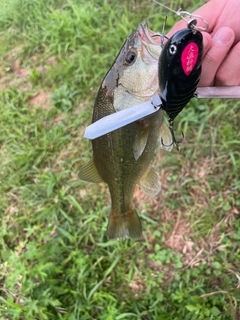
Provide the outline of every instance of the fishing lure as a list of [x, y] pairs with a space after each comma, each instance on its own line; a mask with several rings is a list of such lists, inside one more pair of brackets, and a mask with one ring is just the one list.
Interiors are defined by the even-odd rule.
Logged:
[[[162, 104], [161, 108], [166, 112], [169, 118], [169, 128], [172, 134], [173, 142], [172, 142], [178, 151], [178, 144], [182, 142], [183, 138], [179, 142], [176, 141], [173, 129], [173, 122], [175, 118], [183, 109], [190, 100], [193, 97], [200, 79], [203, 48], [203, 38], [201, 32], [198, 30], [206, 30], [208, 24], [200, 17], [181, 10], [175, 11], [168, 8], [170, 10], [174, 12], [187, 22], [187, 28], [181, 30], [175, 33], [163, 46], [159, 59], [158, 69], [160, 93], [160, 97]], [[207, 25], [204, 27], [197, 26], [197, 20], [199, 18]], [[167, 7], [155, 1], [155, 2], [167, 8]]]

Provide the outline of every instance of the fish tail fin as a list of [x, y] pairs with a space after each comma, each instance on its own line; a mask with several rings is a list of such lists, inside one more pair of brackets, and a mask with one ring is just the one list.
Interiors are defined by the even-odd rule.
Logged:
[[141, 222], [138, 216], [136, 209], [133, 209], [121, 214], [112, 211], [110, 214], [107, 230], [107, 235], [108, 239], [118, 239], [130, 238], [136, 240], [141, 238], [142, 234], [142, 229]]

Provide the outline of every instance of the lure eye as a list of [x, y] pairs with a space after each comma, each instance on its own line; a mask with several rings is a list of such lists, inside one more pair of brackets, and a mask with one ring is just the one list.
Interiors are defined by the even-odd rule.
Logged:
[[137, 55], [136, 51], [132, 50], [130, 50], [127, 54], [125, 60], [125, 64], [130, 65], [131, 65], [135, 62]]
[[169, 48], [169, 51], [170, 55], [174, 55], [175, 54], [177, 50], [177, 46], [175, 44], [171, 44]]

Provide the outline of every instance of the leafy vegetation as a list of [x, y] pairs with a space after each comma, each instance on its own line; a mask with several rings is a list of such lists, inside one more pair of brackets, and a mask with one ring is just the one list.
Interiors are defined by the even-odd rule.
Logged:
[[[145, 19], [153, 31], [161, 31], [166, 11], [149, 1], [82, 0], [0, 0], [0, 54], [2, 62], [0, 68], [0, 160], [1, 164], [0, 179], [0, 320], [37, 320], [140, 319], [144, 320], [161, 319], [214, 319], [221, 320], [239, 319], [240, 315], [240, 249], [240, 224], [239, 169], [240, 165], [239, 100], [194, 100], [181, 112], [176, 122], [176, 132], [184, 131], [185, 137], [180, 152], [168, 152], [157, 150], [153, 165], [158, 169], [162, 183], [162, 191], [155, 197], [146, 197], [138, 188], [135, 195], [135, 201], [143, 222], [143, 241], [107, 241], [105, 235], [110, 204], [107, 186], [88, 184], [78, 179], [78, 170], [91, 156], [90, 142], [83, 138], [84, 129], [90, 123], [94, 99], [103, 77], [109, 68], [127, 36]], [[184, 9], [190, 10], [201, 4], [193, 0]], [[170, 15], [167, 30], [178, 18]], [[184, 5], [173, 1], [169, 4], [176, 9]]]

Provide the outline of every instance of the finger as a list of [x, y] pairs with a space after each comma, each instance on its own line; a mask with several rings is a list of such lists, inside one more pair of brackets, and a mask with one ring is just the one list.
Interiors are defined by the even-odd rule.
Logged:
[[212, 41], [212, 45], [205, 55], [203, 59], [202, 66], [202, 72], [200, 81], [199, 86], [210, 86], [214, 85], [215, 76], [219, 67], [226, 56], [233, 42], [235, 37], [234, 33], [232, 29], [228, 27], [223, 27], [219, 29], [219, 30], [213, 38]]
[[210, 49], [212, 45], [212, 39], [211, 35], [205, 32], [202, 32], [203, 38], [203, 59], [204, 57]]
[[219, 68], [216, 75], [215, 81], [215, 85], [220, 86], [239, 86], [240, 84], [240, 43], [237, 43], [231, 50]]
[[169, 38], [178, 31], [186, 28], [187, 26], [186, 22], [183, 20], [181, 20], [177, 22], [174, 26], [166, 35], [167, 38]]

